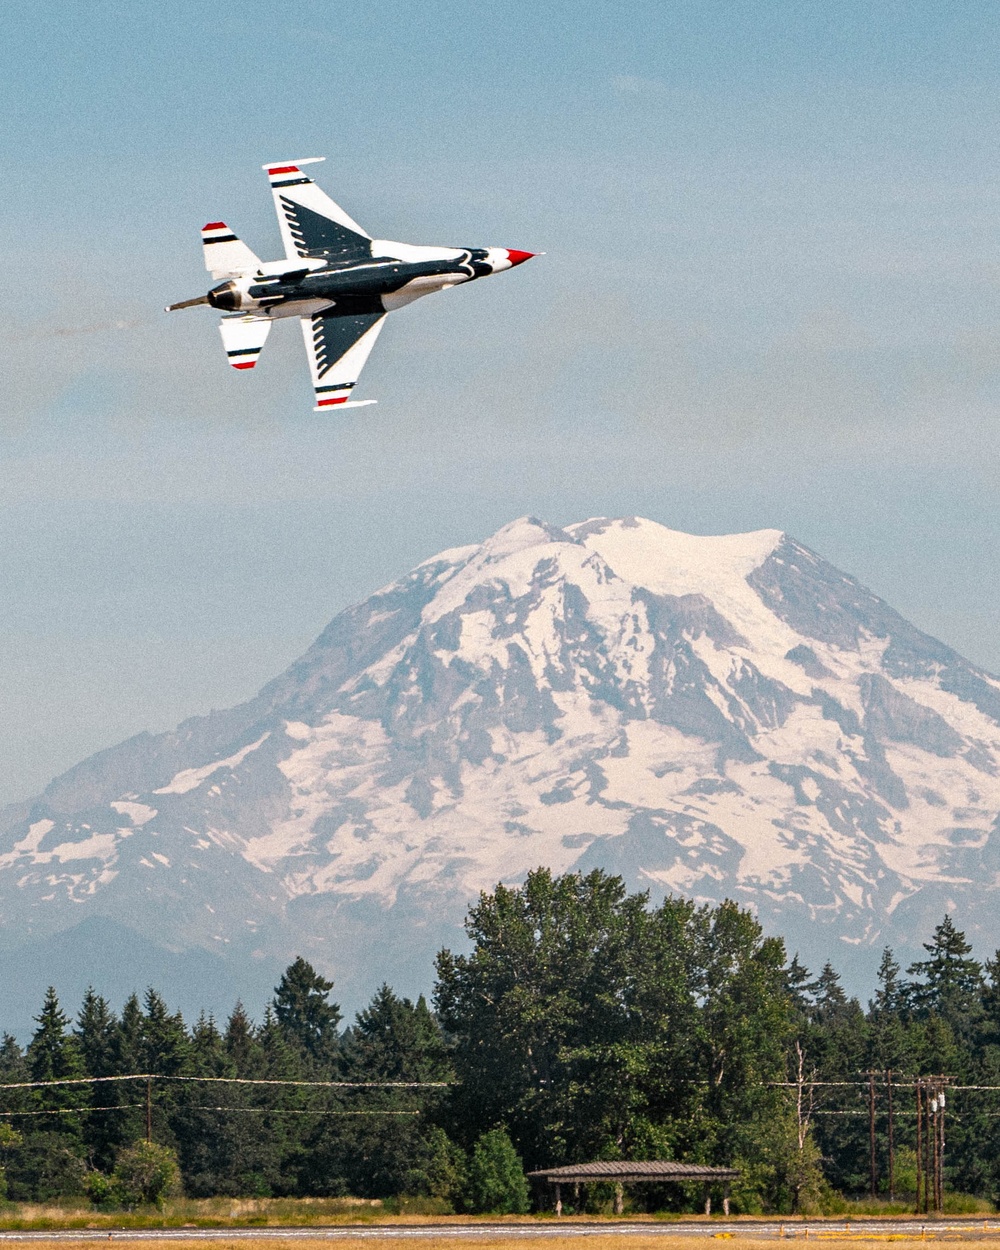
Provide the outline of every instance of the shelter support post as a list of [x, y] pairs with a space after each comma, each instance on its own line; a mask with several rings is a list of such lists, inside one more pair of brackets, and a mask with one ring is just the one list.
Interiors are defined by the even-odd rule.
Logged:
[[614, 1212], [615, 1215], [623, 1215], [624, 1201], [623, 1184], [618, 1181], [615, 1185]]
[[562, 1215], [561, 1187], [558, 1181], [555, 1185], [555, 1213], [558, 1217]]
[[728, 1217], [730, 1214], [730, 1200], [731, 1188], [728, 1182], [724, 1187], [723, 1206], [723, 1214]]
[[710, 1187], [707, 1183], [704, 1187], [704, 1212], [706, 1216], [711, 1216], [711, 1194]]
[[574, 1214], [579, 1214], [580, 1210], [580, 1182], [574, 1182], [573, 1191], [573, 1198]]

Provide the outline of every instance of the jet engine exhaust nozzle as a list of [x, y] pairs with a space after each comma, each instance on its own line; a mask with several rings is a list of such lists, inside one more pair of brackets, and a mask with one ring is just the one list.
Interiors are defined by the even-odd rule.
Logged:
[[240, 296], [235, 282], [231, 280], [212, 289], [208, 294], [207, 300], [212, 307], [224, 311], [234, 311], [238, 309], [240, 302]]

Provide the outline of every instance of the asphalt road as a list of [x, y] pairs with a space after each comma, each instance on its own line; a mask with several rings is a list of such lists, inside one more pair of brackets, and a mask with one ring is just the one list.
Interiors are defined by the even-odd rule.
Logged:
[[326, 1227], [287, 1227], [130, 1229], [94, 1230], [0, 1231], [0, 1242], [58, 1241], [62, 1242], [163, 1241], [324, 1240], [334, 1241], [404, 1239], [444, 1241], [458, 1239], [542, 1240], [554, 1237], [620, 1236], [671, 1237], [681, 1236], [765, 1240], [887, 1240], [907, 1236], [932, 1240], [1000, 1240], [1000, 1218], [990, 1219], [963, 1217], [922, 1222], [913, 1219], [829, 1221], [811, 1223], [771, 1221], [628, 1222], [565, 1222], [552, 1220], [529, 1224], [492, 1223], [400, 1225], [357, 1225]]

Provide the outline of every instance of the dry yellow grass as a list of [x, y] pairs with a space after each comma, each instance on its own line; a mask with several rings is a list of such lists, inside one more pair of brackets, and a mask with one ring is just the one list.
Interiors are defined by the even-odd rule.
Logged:
[[[298, 1233], [288, 1238], [296, 1250], [329, 1250], [336, 1244], [375, 1241], [385, 1250], [415, 1250], [422, 1245], [449, 1250], [509, 1250], [513, 1247], [537, 1246], [541, 1250], [719, 1250], [726, 1240], [738, 1242], [740, 1250], [773, 1250], [782, 1243], [776, 1238], [758, 1239], [751, 1236], [704, 1233], [687, 1235], [623, 1235], [596, 1233], [584, 1236], [518, 1236], [513, 1225], [511, 1235], [420, 1237], [394, 1238], [375, 1226], [352, 1230], [354, 1236], [333, 1238], [305, 1237]], [[984, 1250], [1000, 1250], [1000, 1236], [994, 1231], [984, 1234], [981, 1222], [973, 1221], [960, 1230], [928, 1227], [924, 1239], [920, 1235], [889, 1233], [872, 1236], [846, 1233], [842, 1230], [810, 1228], [809, 1242], [820, 1241], [831, 1250], [862, 1250], [866, 1247], [876, 1250], [892, 1241], [894, 1250], [926, 1250], [929, 1241], [973, 1240]], [[227, 1239], [224, 1234], [204, 1239], [191, 1234], [183, 1239], [156, 1238], [156, 1250], [274, 1250], [281, 1237]], [[134, 1238], [125, 1232], [113, 1234], [114, 1250], [150, 1250], [150, 1240]], [[31, 1239], [32, 1250], [66, 1250], [66, 1240]], [[804, 1241], [802, 1226], [786, 1229], [786, 1240]]]

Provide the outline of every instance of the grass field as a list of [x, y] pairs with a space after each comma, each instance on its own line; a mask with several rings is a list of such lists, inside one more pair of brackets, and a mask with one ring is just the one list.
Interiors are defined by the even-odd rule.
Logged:
[[[776, 1239], [760, 1240], [749, 1237], [713, 1234], [706, 1229], [706, 1235], [658, 1236], [600, 1234], [530, 1238], [517, 1234], [514, 1225], [510, 1235], [450, 1236], [441, 1239], [421, 1238], [415, 1244], [446, 1247], [450, 1250], [509, 1250], [513, 1247], [535, 1244], [547, 1250], [718, 1250], [727, 1239], [737, 1241], [741, 1250], [775, 1250]], [[1000, 1250], [1000, 1230], [985, 1235], [974, 1224], [960, 1232], [927, 1228], [925, 1237], [887, 1233], [883, 1235], [854, 1235], [838, 1230], [811, 1229], [809, 1241], [821, 1241], [832, 1250], [862, 1250], [866, 1246], [876, 1249], [892, 1241], [895, 1250], [918, 1250], [930, 1241], [974, 1240], [980, 1247]], [[275, 1250], [276, 1237], [258, 1240], [244, 1238], [231, 1242], [219, 1237], [203, 1241], [189, 1236], [181, 1240], [157, 1239], [156, 1250]], [[355, 1241], [376, 1243], [387, 1250], [414, 1250], [415, 1238], [385, 1236], [372, 1228], [360, 1231]], [[289, 1239], [295, 1250], [331, 1250], [330, 1239], [297, 1236]], [[128, 1233], [115, 1233], [112, 1238], [116, 1250], [149, 1250], [149, 1242], [129, 1238]], [[30, 1242], [34, 1250], [66, 1250], [67, 1242], [38, 1239]], [[803, 1240], [801, 1225], [794, 1233], [789, 1228], [787, 1239]]]

